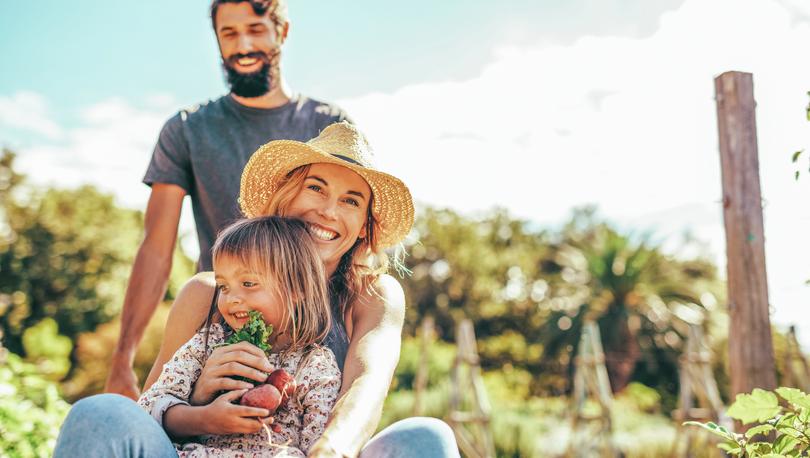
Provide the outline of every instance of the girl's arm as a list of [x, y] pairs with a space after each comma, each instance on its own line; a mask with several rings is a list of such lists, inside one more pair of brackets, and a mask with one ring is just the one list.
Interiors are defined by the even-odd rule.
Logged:
[[192, 387], [202, 370], [205, 357], [204, 352], [204, 336], [203, 332], [198, 332], [176, 352], [172, 358], [164, 365], [157, 381], [140, 396], [138, 402], [160, 425], [164, 425], [164, 415], [168, 409], [180, 404], [188, 405]]
[[351, 340], [344, 366], [342, 390], [324, 433], [309, 452], [312, 457], [356, 456], [377, 428], [381, 415], [384, 401], [399, 359], [402, 329], [405, 311], [405, 302], [403, 290], [397, 281], [389, 275], [382, 275], [374, 287], [377, 294], [367, 293], [352, 305], [353, 328]]
[[313, 349], [310, 354], [305, 357], [304, 365], [297, 369], [296, 380], [300, 387], [296, 394], [300, 403], [304, 408], [303, 414], [302, 429], [300, 433], [300, 448], [304, 453], [308, 453], [311, 447], [322, 435], [331, 412], [339, 393], [341, 382], [341, 374], [334, 355], [328, 348], [319, 346]]

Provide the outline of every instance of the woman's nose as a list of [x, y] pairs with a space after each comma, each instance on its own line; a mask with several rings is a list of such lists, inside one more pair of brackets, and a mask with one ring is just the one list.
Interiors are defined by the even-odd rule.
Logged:
[[332, 220], [336, 219], [336, 209], [337, 203], [330, 199], [325, 201], [324, 201], [322, 205], [318, 208], [318, 213], [325, 218]]

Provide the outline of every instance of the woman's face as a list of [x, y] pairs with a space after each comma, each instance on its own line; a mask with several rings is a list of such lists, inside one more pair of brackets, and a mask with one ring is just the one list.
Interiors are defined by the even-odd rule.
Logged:
[[365, 236], [368, 208], [371, 197], [371, 189], [362, 177], [348, 168], [336, 164], [317, 163], [311, 165], [301, 190], [288, 206], [284, 216], [299, 218], [305, 222], [325, 267], [327, 275], [331, 275], [336, 269], [341, 257], [354, 245], [357, 239]]

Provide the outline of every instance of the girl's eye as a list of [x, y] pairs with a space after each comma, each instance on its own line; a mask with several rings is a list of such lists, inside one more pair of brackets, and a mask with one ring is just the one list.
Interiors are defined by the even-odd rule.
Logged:
[[227, 286], [223, 284], [220, 284], [215, 287], [221, 292], [227, 292]]
[[246, 281], [245, 281], [241, 283], [244, 287], [249, 288], [256, 286], [257, 284], [256, 282]]

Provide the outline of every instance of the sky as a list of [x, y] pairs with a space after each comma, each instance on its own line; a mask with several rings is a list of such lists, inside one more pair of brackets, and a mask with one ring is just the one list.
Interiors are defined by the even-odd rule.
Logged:
[[[810, 4], [804, 0], [518, 0], [495, 2], [481, 0], [388, 2], [365, 0], [338, 2], [290, 1], [291, 31], [283, 52], [283, 73], [293, 90], [343, 106], [375, 145], [379, 165], [405, 180], [419, 203], [451, 208], [475, 216], [497, 205], [540, 226], [560, 225], [577, 206], [596, 204], [601, 215], [630, 232], [650, 232], [672, 251], [687, 232], [699, 239], [723, 271], [725, 262], [714, 78], [727, 70], [753, 73], [772, 319], [780, 327], [797, 323], [801, 341], [810, 351], [810, 319], [805, 317], [810, 298], [810, 208], [806, 205], [810, 182], [805, 155], [802, 178], [795, 181], [791, 153], [810, 146], [810, 125], [805, 115], [810, 87]], [[205, 0], [131, 1], [0, 2], [0, 143], [18, 152], [18, 166], [36, 183], [63, 187], [91, 183], [115, 195], [120, 204], [142, 209], [149, 194], [141, 180], [162, 123], [179, 109], [227, 93]], [[182, 233], [193, 233], [190, 208], [183, 210]], [[196, 244], [187, 240], [183, 246], [192, 252]]]

